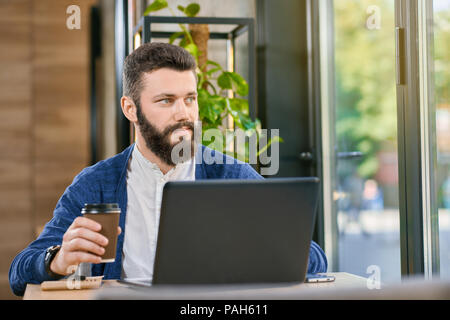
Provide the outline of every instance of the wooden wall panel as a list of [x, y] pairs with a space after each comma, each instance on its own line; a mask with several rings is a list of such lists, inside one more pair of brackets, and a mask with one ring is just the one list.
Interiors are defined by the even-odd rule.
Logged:
[[31, 74], [32, 74], [31, 53], [32, 48], [30, 40], [31, 32], [31, 0], [19, 0], [15, 1], [0, 1], [0, 135], [0, 195], [0, 299], [14, 298], [9, 288], [8, 277], [9, 266], [14, 256], [20, 251], [31, 241], [33, 228], [31, 216], [32, 198], [32, 103], [31, 99], [32, 95]]
[[[34, 105], [35, 124], [34, 129], [34, 142], [37, 147], [34, 154], [35, 168], [34, 180], [35, 198], [35, 216], [37, 229], [45, 224], [51, 217], [57, 201], [77, 173], [88, 164], [89, 160], [89, 23], [90, 5], [93, 1], [86, 0], [82, 1], [64, 0], [59, 1], [49, 0], [35, 1], [33, 15], [34, 51], [33, 61]], [[73, 4], [79, 5], [81, 10], [81, 30], [69, 30], [66, 26], [66, 8]]]
[[[0, 299], [15, 298], [9, 289], [8, 274], [10, 264], [15, 255], [25, 248], [36, 236], [36, 231], [51, 219], [55, 205], [66, 188], [81, 169], [88, 165], [89, 155], [89, 25], [90, 7], [96, 0], [0, 0], [0, 151], [0, 234]], [[66, 8], [73, 3], [81, 7], [81, 30], [69, 30], [66, 26]]]

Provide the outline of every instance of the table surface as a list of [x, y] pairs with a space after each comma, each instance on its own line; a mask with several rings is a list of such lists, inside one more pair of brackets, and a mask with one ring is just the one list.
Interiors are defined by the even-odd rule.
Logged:
[[[105, 297], [114, 298], [114, 293], [117, 293], [117, 298], [121, 298], [120, 294], [126, 295], [128, 286], [115, 280], [104, 280], [101, 287], [98, 289], [64, 290], [42, 291], [40, 285], [32, 284], [28, 284], [23, 299], [26, 300], [87, 300]], [[336, 277], [336, 281], [321, 283], [305, 283], [292, 286], [276, 286], [271, 288], [257, 289], [253, 287], [248, 288], [242, 287], [238, 289], [234, 288], [235, 293], [237, 289], [240, 294], [250, 294], [255, 293], [259, 294], [263, 293], [266, 295], [271, 293], [282, 294], [296, 292], [312, 293], [312, 294], [321, 292], [320, 288], [329, 291], [345, 289], [363, 289], [367, 287], [367, 279], [359, 276], [343, 272], [336, 273], [326, 273]], [[176, 292], [175, 299], [184, 298], [201, 298], [198, 290], [194, 296], [175, 289], [181, 287], [172, 286], [170, 290], [151, 290], [150, 294], [146, 293], [149, 298], [171, 299], [173, 293]], [[217, 298], [225, 298], [230, 297], [230, 293], [227, 295], [216, 295]], [[133, 290], [131, 298], [133, 298], [137, 290]], [[213, 297], [208, 292], [208, 297]], [[137, 297], [142, 299], [138, 293]]]

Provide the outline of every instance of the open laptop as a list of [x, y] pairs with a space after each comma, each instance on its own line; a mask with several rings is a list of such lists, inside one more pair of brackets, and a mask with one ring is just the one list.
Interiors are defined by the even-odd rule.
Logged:
[[169, 182], [164, 186], [153, 278], [153, 285], [166, 284], [217, 284], [303, 282], [305, 278], [318, 198], [319, 179], [315, 178], [273, 178], [262, 180], [210, 180]]

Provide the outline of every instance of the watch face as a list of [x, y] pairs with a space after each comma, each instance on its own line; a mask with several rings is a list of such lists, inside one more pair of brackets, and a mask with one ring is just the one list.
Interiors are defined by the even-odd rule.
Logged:
[[47, 249], [47, 254], [46, 252], [45, 260], [51, 259], [56, 253], [59, 250], [60, 246], [58, 245], [54, 246], [53, 246]]
[[59, 277], [59, 275], [53, 273], [50, 268], [50, 264], [56, 254], [59, 250], [61, 246], [60, 245], [56, 245], [49, 248], [48, 248], [44, 259], [45, 263], [45, 268], [48, 274], [53, 277]]

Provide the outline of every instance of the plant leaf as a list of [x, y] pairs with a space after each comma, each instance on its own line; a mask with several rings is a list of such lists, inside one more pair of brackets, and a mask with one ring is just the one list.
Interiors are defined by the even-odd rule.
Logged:
[[207, 91], [203, 89], [199, 89], [198, 92], [198, 97], [199, 113], [200, 119], [204, 120], [205, 118], [211, 122], [213, 123], [216, 121], [217, 117], [212, 108], [210, 96]]
[[214, 68], [213, 68], [207, 71], [206, 73], [209, 77], [210, 76], [214, 73], [222, 70], [222, 68], [218, 67]]
[[191, 43], [187, 44], [184, 48], [192, 55], [197, 59], [199, 54], [198, 49], [198, 48], [195, 44]]
[[271, 138], [266, 145], [257, 152], [257, 155], [258, 157], [269, 148], [271, 144], [275, 142], [282, 143], [284, 142], [282, 138], [278, 136], [274, 136], [276, 137]]
[[217, 95], [211, 95], [207, 90], [200, 88], [202, 89], [198, 89], [198, 96], [199, 114], [202, 119], [206, 118], [210, 123], [214, 124], [217, 122], [221, 122], [220, 116], [225, 108], [225, 98]]
[[178, 10], [184, 13], [185, 11], [185, 7], [184, 7], [180, 5], [178, 5], [177, 8]]
[[235, 123], [239, 128], [244, 129], [244, 126], [241, 120], [241, 118], [239, 114], [239, 111], [235, 110], [231, 107], [230, 99], [229, 98], [225, 98], [226, 103], [226, 107], [228, 112], [232, 116]]
[[229, 76], [232, 80], [235, 85], [237, 94], [241, 96], [247, 96], [248, 94], [249, 88], [247, 83], [242, 76], [234, 72], [229, 72]]
[[229, 112], [232, 116], [236, 124], [242, 129], [246, 131], [251, 130], [256, 130], [257, 123], [253, 121], [248, 115], [248, 102], [244, 99], [228, 98], [227, 101], [228, 103], [227, 108]]
[[238, 115], [242, 124], [243, 128], [247, 131], [248, 130], [255, 129], [256, 125], [255, 122], [252, 121], [251, 118], [240, 111], [238, 111]]
[[232, 89], [232, 80], [230, 76], [229, 77], [229, 72], [224, 72], [218, 77], [217, 81], [217, 85], [218, 84], [220, 88], [225, 89]]
[[202, 88], [203, 88], [204, 83], [206, 80], [204, 73], [200, 72], [199, 71], [198, 73], [196, 69], [197, 80], [197, 88], [198, 90]]
[[147, 15], [152, 12], [158, 11], [169, 6], [166, 0], [155, 0], [147, 7], [144, 13], [144, 15]]
[[172, 34], [169, 39], [169, 43], [172, 44], [173, 44], [174, 41], [181, 36], [184, 35], [184, 32], [176, 32]]
[[231, 99], [230, 100], [230, 105], [233, 110], [239, 111], [243, 113], [244, 115], [248, 116], [249, 114], [249, 107], [248, 100], [245, 99], [233, 98]]
[[184, 13], [189, 17], [195, 17], [198, 13], [200, 10], [200, 5], [196, 3], [191, 3], [185, 8]]
[[221, 69], [222, 69], [221, 65], [219, 63], [209, 60], [207, 60], [206, 64], [209, 65], [213, 65]]
[[217, 91], [215, 87], [210, 81], [206, 80], [202, 83], [204, 83], [208, 86], [211, 87], [211, 88], [214, 92], [215, 95], [217, 95]]
[[199, 113], [200, 119], [205, 120], [205, 118], [211, 122], [211, 123], [215, 123], [216, 119], [217, 121], [217, 116], [213, 109], [211, 105], [205, 105], [201, 108], [199, 108]]
[[188, 43], [187, 41], [187, 37], [185, 35], [180, 41], [179, 46], [184, 48], [186, 47]]

